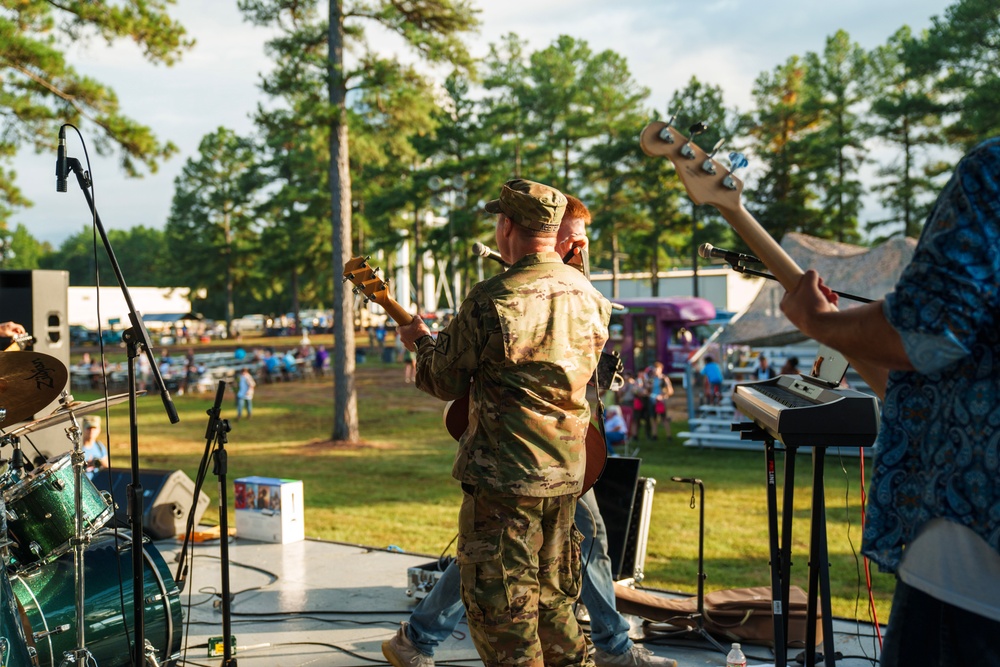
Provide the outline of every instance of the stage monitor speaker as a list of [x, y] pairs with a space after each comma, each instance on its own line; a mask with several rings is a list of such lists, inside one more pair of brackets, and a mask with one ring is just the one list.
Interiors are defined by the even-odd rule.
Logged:
[[[70, 361], [70, 344], [68, 316], [68, 297], [69, 275], [67, 271], [45, 270], [2, 270], [0, 274], [0, 322], [12, 321], [21, 324], [36, 339], [30, 349], [56, 358], [69, 369]], [[47, 458], [69, 450], [72, 445], [65, 436], [63, 427], [57, 428], [49, 427], [32, 433], [29, 437], [32, 443]], [[52, 413], [59, 405], [57, 400], [37, 411], [32, 419], [17, 424], [5, 425], [5, 430], [11, 430], [29, 422]], [[30, 445], [22, 443], [25, 451], [31, 453]]]
[[[194, 498], [195, 483], [181, 470], [166, 470], [146, 469], [140, 471], [138, 483], [143, 487], [143, 532], [154, 539], [165, 539], [183, 535]], [[131, 469], [115, 469], [109, 477], [108, 470], [99, 470], [92, 480], [99, 490], [111, 492], [116, 504], [115, 519], [120, 527], [127, 527], [129, 523], [127, 501], [127, 487], [132, 481]], [[207, 495], [201, 491], [194, 509], [194, 526], [197, 527], [210, 501]]]
[[626, 563], [626, 554], [630, 538], [634, 539], [632, 526], [637, 523], [635, 507], [641, 459], [630, 457], [609, 457], [602, 475], [594, 486], [595, 496], [606, 527], [608, 542], [608, 554], [611, 560], [613, 577], [617, 579], [633, 576]]

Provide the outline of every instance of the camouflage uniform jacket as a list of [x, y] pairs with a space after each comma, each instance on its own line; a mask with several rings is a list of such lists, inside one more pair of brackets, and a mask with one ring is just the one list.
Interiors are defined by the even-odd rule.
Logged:
[[485, 487], [504, 494], [546, 497], [581, 493], [585, 462], [585, 437], [591, 415], [585, 392], [607, 338], [610, 304], [577, 269], [564, 265], [556, 252], [526, 255], [504, 273], [475, 285], [453, 320], [434, 342], [429, 336], [418, 341], [416, 387], [445, 400], [463, 397], [471, 388], [469, 425], [460, 440], [452, 475], [461, 482]]

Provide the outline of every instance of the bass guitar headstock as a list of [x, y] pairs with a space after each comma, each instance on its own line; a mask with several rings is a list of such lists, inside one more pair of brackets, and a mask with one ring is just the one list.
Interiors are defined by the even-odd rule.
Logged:
[[666, 122], [655, 121], [645, 127], [640, 136], [640, 146], [645, 154], [652, 157], [666, 157], [672, 162], [691, 199], [697, 204], [708, 204], [724, 212], [741, 209], [742, 182], [732, 172], [747, 165], [746, 158], [740, 153], [730, 153], [731, 165], [727, 167], [715, 159], [715, 153], [721, 145], [721, 140], [713, 149], [712, 153], [708, 153], [693, 142], [693, 137], [707, 129], [704, 124], [698, 123], [691, 127], [692, 139], [688, 138], [672, 127], [673, 118]]
[[394, 300], [390, 295], [387, 282], [378, 275], [379, 269], [371, 266], [368, 261], [369, 257], [353, 257], [345, 263], [343, 274], [345, 282], [349, 281], [355, 285], [354, 291], [364, 296], [367, 300], [375, 302], [382, 307], [391, 318], [399, 324], [406, 324], [412, 321], [413, 317]]

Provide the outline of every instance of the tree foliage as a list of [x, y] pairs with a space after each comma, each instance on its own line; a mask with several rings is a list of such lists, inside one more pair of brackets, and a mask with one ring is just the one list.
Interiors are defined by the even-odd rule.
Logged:
[[79, 71], [68, 62], [66, 51], [73, 42], [99, 39], [109, 43], [128, 40], [137, 45], [145, 58], [155, 64], [172, 65], [193, 42], [186, 38], [184, 29], [169, 16], [167, 9], [174, 0], [125, 0], [113, 4], [80, 0], [58, 3], [42, 0], [0, 0], [0, 113], [3, 129], [0, 133], [0, 223], [10, 215], [12, 208], [31, 205], [18, 188], [12, 172], [2, 166], [23, 145], [39, 151], [52, 150], [58, 127], [63, 123], [80, 126], [86, 123], [96, 130], [94, 148], [101, 155], [109, 154], [116, 149], [123, 169], [129, 176], [139, 176], [144, 169], [155, 172], [160, 162], [176, 152], [176, 145], [158, 139], [150, 128], [122, 114], [117, 96], [111, 88]]
[[258, 149], [253, 141], [236, 135], [233, 131], [221, 127], [201, 140], [197, 157], [188, 160], [175, 182], [175, 193], [165, 231], [173, 278], [177, 284], [188, 286], [195, 292], [203, 288], [217, 304], [221, 300], [227, 328], [234, 318], [237, 288], [251, 293], [254, 289], [268, 289], [267, 281], [260, 275], [256, 209], [260, 190], [264, 183], [258, 161]]

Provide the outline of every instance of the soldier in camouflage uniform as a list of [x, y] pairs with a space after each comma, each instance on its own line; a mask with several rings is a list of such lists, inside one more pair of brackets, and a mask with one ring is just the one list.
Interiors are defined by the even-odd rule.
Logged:
[[581, 493], [585, 463], [585, 436], [591, 415], [585, 392], [607, 337], [610, 305], [577, 269], [565, 265], [553, 249], [566, 201], [560, 192], [538, 183], [515, 178], [504, 185], [499, 198], [486, 204], [486, 211], [497, 214], [496, 247], [511, 269], [474, 286], [452, 323], [434, 340], [420, 318], [398, 329], [404, 344], [417, 350], [417, 387], [442, 399], [456, 399], [471, 391], [469, 425], [461, 439], [452, 475], [462, 483], [464, 497], [460, 513], [458, 555], [464, 601], [472, 637], [485, 666], [592, 665], [588, 642], [578, 625], [572, 608], [580, 589], [580, 534], [573, 524], [577, 496]]

